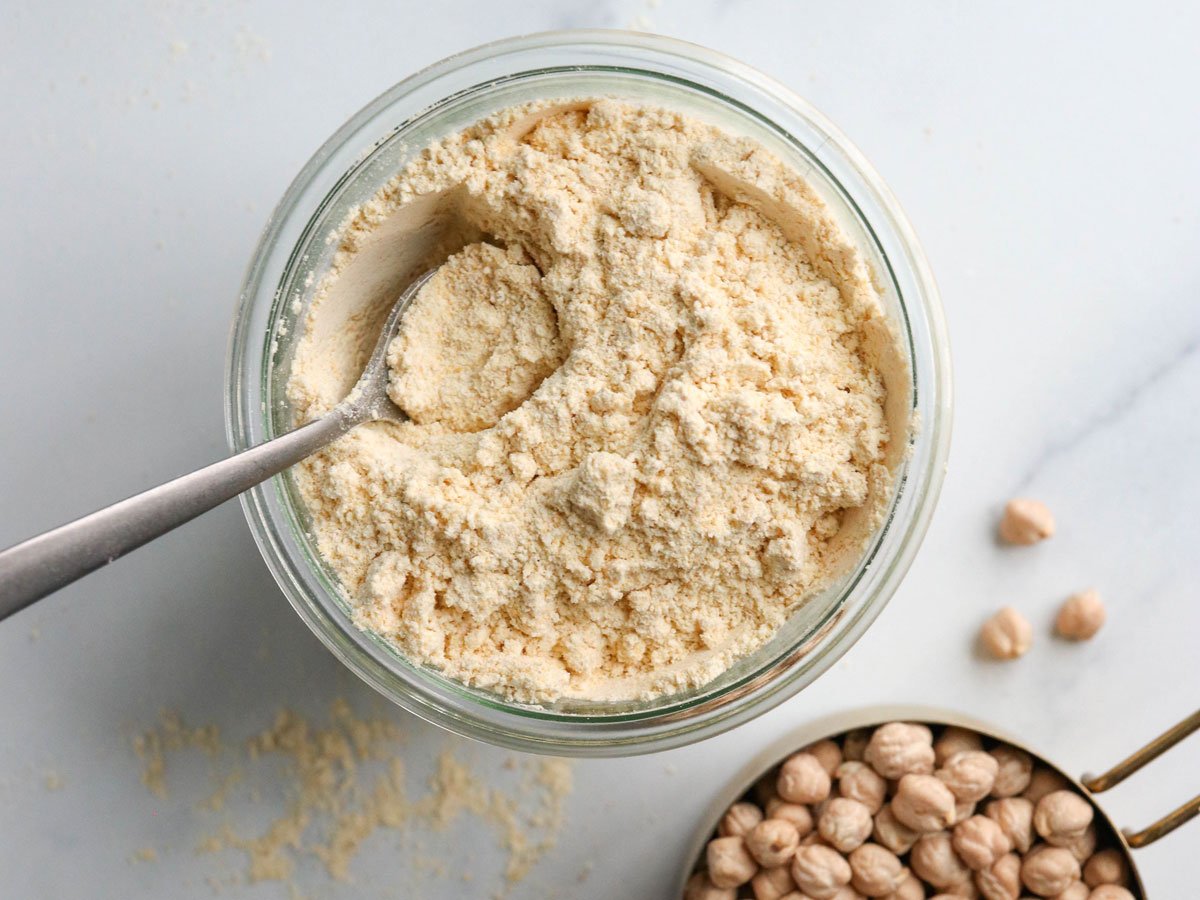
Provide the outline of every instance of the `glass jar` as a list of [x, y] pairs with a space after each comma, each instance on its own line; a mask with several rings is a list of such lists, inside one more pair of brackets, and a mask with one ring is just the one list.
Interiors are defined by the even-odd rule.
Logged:
[[883, 609], [906, 571], [925, 532], [942, 482], [950, 431], [950, 372], [947, 343], [937, 291], [916, 238], [888, 189], [859, 153], [828, 121], [790, 90], [746, 65], [707, 49], [658, 36], [622, 32], [580, 31], [541, 34], [496, 42], [443, 60], [393, 87], [349, 120], [308, 162], [273, 213], [249, 267], [231, 337], [226, 414], [229, 441], [236, 452], [293, 428], [285, 387], [312, 285], [328, 266], [337, 243], [328, 241], [354, 206], [370, 197], [424, 146], [502, 108], [536, 99], [617, 96], [674, 108], [758, 141], [806, 177], [871, 265], [886, 310], [894, 322], [910, 364], [913, 434], [885, 520], [846, 575], [798, 609], [772, 640], [702, 688], [641, 702], [562, 701], [549, 707], [510, 703], [487, 691], [473, 689], [408, 660], [386, 640], [356, 628], [335, 577], [318, 554], [303, 504], [288, 472], [246, 493], [242, 501], [253, 535], [279, 584], [300, 616], [335, 655], [382, 694], [418, 716], [466, 736], [521, 750], [579, 756], [627, 755], [692, 743], [752, 719], [803, 689], [841, 657]]

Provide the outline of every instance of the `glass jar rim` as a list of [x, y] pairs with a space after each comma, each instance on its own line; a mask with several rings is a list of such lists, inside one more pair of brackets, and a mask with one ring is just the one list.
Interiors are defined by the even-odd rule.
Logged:
[[[695, 741], [731, 728], [775, 706], [815, 679], [847, 650], [881, 611], [915, 554], [936, 502], [948, 449], [950, 417], [949, 355], [938, 294], [917, 240], [893, 197], [859, 152], [820, 114], [790, 90], [748, 66], [712, 50], [655, 35], [607, 31], [547, 32], [493, 42], [435, 63], [389, 89], [357, 113], [320, 148], [290, 186], [268, 222], [248, 270], [230, 342], [226, 405], [227, 434], [235, 452], [272, 436], [267, 405], [276, 313], [287, 300], [283, 282], [333, 194], [362, 161], [416, 118], [462, 96], [520, 76], [562, 68], [576, 73], [616, 67], [700, 86], [774, 124], [776, 120], [747, 101], [767, 99], [823, 137], [820, 149], [845, 171], [828, 175], [842, 189], [851, 177], [850, 195], [870, 231], [893, 248], [879, 247], [906, 318], [914, 365], [914, 415], [921, 419], [886, 525], [873, 541], [873, 553], [883, 548], [871, 593], [862, 595], [856, 608], [840, 607], [822, 630], [749, 678], [726, 685], [718, 696], [665, 703], [646, 712], [586, 716], [503, 702], [448, 683], [438, 684], [401, 667], [333, 607], [299, 557], [297, 536], [289, 533], [277, 478], [243, 495], [242, 502], [256, 542], [289, 601], [317, 636], [353, 671], [403, 708], [456, 732], [509, 747], [547, 753], [594, 756], [648, 752]], [[390, 115], [402, 124], [380, 130], [378, 121]], [[897, 517], [900, 495], [909, 498], [905, 516]], [[741, 89], [743, 98], [731, 98], [729, 88]]]

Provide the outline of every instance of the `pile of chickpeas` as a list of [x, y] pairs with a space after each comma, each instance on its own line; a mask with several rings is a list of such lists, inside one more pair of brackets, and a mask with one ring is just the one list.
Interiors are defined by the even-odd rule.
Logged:
[[1036, 764], [1026, 752], [959, 727], [933, 729], [923, 724], [894, 722], [821, 741], [785, 759], [725, 813], [685, 891], [685, 900], [859, 900], [864, 897], [909, 900], [968, 898], [1015, 900], [1028, 896], [1058, 900], [1134, 900], [1125, 857], [1112, 836], [1097, 829], [1092, 804], [1055, 771]]

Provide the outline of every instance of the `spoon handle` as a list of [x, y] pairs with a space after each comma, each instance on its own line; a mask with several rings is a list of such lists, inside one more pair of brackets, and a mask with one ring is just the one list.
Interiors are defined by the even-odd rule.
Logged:
[[367, 411], [352, 404], [342, 404], [323, 417], [282, 436], [138, 494], [18, 544], [0, 553], [0, 620], [237, 495], [321, 449], [370, 416]]

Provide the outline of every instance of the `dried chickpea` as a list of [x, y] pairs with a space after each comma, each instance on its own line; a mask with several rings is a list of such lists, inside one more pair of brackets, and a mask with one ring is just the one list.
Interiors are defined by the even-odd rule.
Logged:
[[931, 775], [909, 774], [901, 779], [896, 793], [891, 802], [892, 813], [899, 822], [918, 832], [936, 832], [950, 825], [955, 817], [955, 797], [942, 781]]
[[808, 807], [801, 804], [790, 803], [779, 798], [774, 798], [766, 803], [766, 815], [770, 818], [780, 819], [791, 822], [797, 829], [799, 835], [803, 837], [813, 830], [814, 823], [812, 815]]
[[984, 623], [980, 632], [981, 643], [990, 655], [1001, 660], [1012, 660], [1024, 655], [1031, 646], [1033, 633], [1029, 621], [1019, 612], [1009, 605], [1002, 608]]
[[708, 843], [706, 854], [708, 877], [715, 886], [722, 888], [735, 888], [750, 881], [758, 870], [758, 865], [750, 854], [743, 838], [739, 836], [718, 837]]
[[870, 810], [860, 801], [839, 797], [830, 800], [817, 822], [819, 834], [832, 846], [843, 853], [848, 853], [865, 842], [871, 833], [873, 824]]
[[932, 734], [928, 726], [901, 722], [892, 722], [881, 726], [875, 730], [864, 752], [864, 759], [885, 779], [898, 779], [907, 774], [930, 774], [933, 770], [935, 756], [932, 745]]
[[920, 834], [896, 819], [890, 803], [884, 805], [874, 819], [873, 836], [875, 841], [893, 852], [902, 855], [910, 850]]
[[1070, 852], [1064, 849], [1046, 844], [1038, 844], [1023, 859], [1021, 869], [1021, 878], [1024, 885], [1030, 892], [1041, 897], [1052, 897], [1061, 893], [1080, 878], [1081, 870], [1078, 862]]
[[1051, 900], [1088, 900], [1091, 891], [1083, 881], [1075, 881], [1059, 894], [1054, 896]]
[[1069, 597], [1062, 605], [1056, 617], [1056, 631], [1061, 637], [1072, 640], [1087, 640], [1093, 637], [1105, 623], [1106, 617], [1105, 607], [1097, 591], [1092, 588]]
[[942, 766], [952, 756], [959, 752], [978, 751], [983, 749], [982, 740], [978, 733], [958, 726], [948, 726], [934, 742], [935, 762], [937, 766]]
[[999, 527], [999, 533], [1002, 540], [1007, 543], [1017, 545], [1032, 545], [1052, 536], [1056, 530], [1053, 516], [1049, 509], [1040, 501], [1024, 498], [1016, 498], [1007, 502]]
[[841, 888], [849, 884], [852, 876], [850, 865], [842, 855], [831, 848], [819, 845], [811, 845], [798, 849], [792, 861], [791, 870], [792, 877], [801, 892], [814, 900], [829, 900], [837, 894]]
[[836, 771], [838, 795], [842, 797], [855, 800], [866, 806], [872, 815], [878, 813], [884, 803], [887, 793], [887, 781], [864, 762], [849, 761], [841, 763]]
[[1017, 900], [1021, 892], [1020, 869], [1022, 860], [1018, 854], [1010, 852], [999, 858], [991, 867], [976, 872], [975, 881], [983, 900]]
[[779, 900], [786, 895], [795, 891], [796, 885], [791, 875], [789, 866], [784, 865], [774, 868], [764, 869], [755, 875], [751, 881], [751, 886], [756, 900]]
[[1091, 856], [1083, 866], [1083, 879], [1088, 886], [1094, 888], [1104, 884], [1115, 884], [1123, 886], [1128, 883], [1128, 867], [1124, 856], [1119, 850], [1110, 848], [1099, 852]]
[[843, 761], [863, 761], [866, 749], [872, 733], [869, 729], [861, 728], [850, 731], [846, 734], [842, 742]]
[[1051, 792], [1039, 800], [1035, 807], [1033, 818], [1034, 829], [1047, 843], [1057, 846], [1067, 845], [1084, 834], [1094, 817], [1094, 810], [1090, 803], [1074, 791], [1065, 789]]
[[791, 756], [781, 766], [776, 784], [778, 795], [788, 802], [804, 804], [818, 803], [830, 795], [831, 779], [821, 762], [812, 754], [800, 752]]
[[896, 854], [877, 844], [865, 843], [853, 850], [848, 856], [852, 872], [851, 886], [861, 894], [873, 898], [886, 897], [896, 891], [903, 881], [906, 871]]
[[1034, 768], [1028, 785], [1021, 795], [1036, 805], [1044, 796], [1055, 791], [1070, 789], [1070, 784], [1063, 776], [1051, 769], [1039, 766]]
[[950, 834], [944, 831], [922, 835], [915, 844], [910, 854], [910, 864], [916, 875], [935, 888], [946, 889], [971, 879], [972, 873], [953, 849]]
[[1034, 806], [1032, 802], [1022, 797], [1010, 797], [990, 802], [985, 808], [985, 815], [994, 820], [1008, 838], [1014, 849], [1021, 853], [1027, 852], [1032, 844], [1033, 836], [1033, 828], [1032, 821]]
[[1098, 841], [1095, 825], [1090, 823], [1082, 834], [1070, 840], [1064, 845], [1081, 864], [1085, 863], [1095, 852]]
[[747, 849], [760, 866], [767, 868], [773, 868], [785, 865], [791, 858], [799, 845], [801, 835], [793, 824], [785, 820], [769, 818], [759, 823], [744, 838]]
[[1110, 884], [1096, 886], [1088, 896], [1088, 900], [1135, 900], [1134, 896], [1129, 890], [1122, 886]]
[[925, 888], [922, 882], [908, 870], [905, 868], [902, 880], [894, 892], [887, 896], [883, 900], [925, 900]]
[[950, 823], [951, 828], [966, 820], [975, 814], [977, 803], [968, 801], [956, 801], [953, 819]]
[[828, 843], [815, 828], [811, 832], [801, 839], [801, 846], [819, 845], [829, 847]]
[[958, 855], [970, 869], [977, 871], [989, 868], [1012, 849], [1011, 843], [998, 824], [993, 820], [981, 815], [974, 815], [955, 826], [952, 835], [952, 844]]
[[824, 739], [806, 747], [801, 752], [809, 753], [818, 759], [827, 773], [832, 777], [842, 761], [842, 749], [836, 742], [830, 739]]
[[976, 802], [987, 796], [993, 789], [999, 765], [996, 759], [990, 754], [979, 750], [959, 752], [948, 758], [942, 768], [936, 771], [936, 776], [943, 781], [958, 800], [963, 801]]
[[725, 814], [718, 825], [718, 835], [722, 837], [735, 836], [744, 836], [763, 820], [763, 811], [755, 804], [747, 802], [739, 802], [732, 805]]
[[1024, 751], [1006, 744], [1000, 744], [989, 752], [997, 762], [998, 768], [991, 795], [998, 798], [1012, 797], [1020, 794], [1028, 787], [1033, 769], [1032, 757]]
[[686, 884], [684, 895], [684, 900], [736, 900], [736, 890], [732, 888], [719, 888], [712, 884], [706, 873], [701, 872], [693, 875]]

